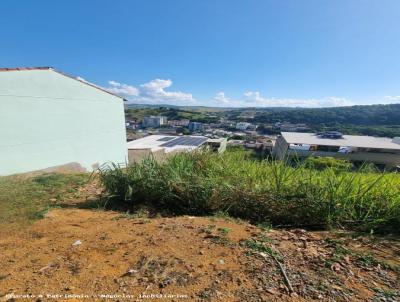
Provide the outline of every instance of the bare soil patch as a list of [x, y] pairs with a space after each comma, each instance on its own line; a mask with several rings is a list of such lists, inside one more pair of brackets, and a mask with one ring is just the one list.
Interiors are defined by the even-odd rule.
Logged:
[[[373, 236], [354, 236], [348, 233], [310, 232], [303, 230], [264, 230], [244, 222], [212, 217], [193, 217], [155, 218], [139, 217], [108, 211], [66, 208], [50, 210], [44, 218], [21, 230], [0, 231], [0, 300], [13, 301], [7, 294], [34, 294], [33, 301], [261, 301], [399, 301], [399, 288], [400, 242], [395, 239], [384, 239]], [[263, 257], [257, 247], [265, 247], [273, 252], [283, 266], [295, 293], [290, 293], [278, 264], [268, 253]], [[81, 297], [68, 299], [63, 295], [89, 295], [86, 299]], [[46, 298], [47, 293], [61, 295], [52, 299]], [[118, 296], [102, 297], [101, 294]]]

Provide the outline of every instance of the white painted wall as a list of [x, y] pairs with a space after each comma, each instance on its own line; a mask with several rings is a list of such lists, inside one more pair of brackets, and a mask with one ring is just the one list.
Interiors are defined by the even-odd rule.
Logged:
[[96, 166], [105, 162], [126, 163], [127, 157], [123, 100], [120, 98], [49, 69], [49, 70], [0, 71], [0, 175], [5, 175], [33, 171], [73, 163], [77, 163], [89, 172]]

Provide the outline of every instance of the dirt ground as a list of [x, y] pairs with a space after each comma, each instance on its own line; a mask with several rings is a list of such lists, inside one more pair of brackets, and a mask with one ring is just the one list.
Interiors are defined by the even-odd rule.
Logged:
[[[148, 218], [143, 215], [127, 215], [110, 211], [65, 208], [51, 210], [45, 218], [19, 231], [0, 231], [0, 301], [260, 301], [396, 301], [400, 300], [399, 288], [400, 242], [394, 239], [381, 239], [371, 236], [355, 237], [347, 233], [309, 232], [302, 230], [265, 230], [240, 221], [213, 217], [202, 217]], [[290, 286], [285, 279], [283, 270], [287, 276]], [[282, 263], [283, 271], [278, 266]]]

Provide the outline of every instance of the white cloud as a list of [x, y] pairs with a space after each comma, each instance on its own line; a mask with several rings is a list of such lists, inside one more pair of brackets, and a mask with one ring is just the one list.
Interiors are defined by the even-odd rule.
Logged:
[[256, 91], [249, 91], [244, 93], [244, 101], [247, 106], [273, 107], [326, 107], [347, 106], [356, 105], [353, 102], [345, 98], [335, 97], [327, 97], [319, 99], [315, 99], [311, 98], [307, 99], [287, 98], [268, 98], [262, 97], [260, 92]]
[[178, 91], [174, 92], [164, 90], [172, 85], [172, 81], [169, 79], [166, 80], [162, 79], [155, 79], [147, 83], [141, 85], [141, 97], [148, 98], [152, 100], [169, 101], [180, 102], [190, 102], [190, 103], [194, 102], [194, 98], [193, 98], [192, 94]]
[[400, 95], [396, 96], [385, 96], [384, 99], [384, 103], [388, 104], [393, 103], [400, 103]]
[[263, 97], [259, 91], [246, 91], [241, 99], [233, 99], [229, 97], [223, 92], [219, 92], [207, 103], [211, 106], [219, 106], [242, 107], [326, 107], [345, 106], [349, 106], [354, 105], [354, 103], [345, 98], [333, 97], [327, 97], [319, 99], [315, 99], [279, 98], [269, 98]]
[[77, 76], [76, 79], [82, 82], [87, 82], [85, 79], [79, 76]]
[[116, 87], [120, 87], [121, 85], [121, 84], [115, 81], [110, 80], [112, 81], [108, 81], [109, 84]]
[[210, 106], [225, 107], [242, 107], [247, 106], [243, 100], [233, 99], [229, 97], [224, 93], [226, 92], [219, 92], [215, 94], [215, 96], [208, 102], [207, 102]]
[[214, 96], [213, 100], [218, 103], [228, 104], [232, 102], [232, 100], [226, 97], [225, 93], [223, 92], [219, 92]]
[[112, 80], [108, 81], [109, 87], [105, 87], [108, 91], [122, 96], [132, 103], [155, 104], [161, 104], [163, 103], [181, 105], [188, 105], [192, 104], [196, 101], [192, 95], [192, 94], [179, 91], [166, 91], [166, 89], [172, 86], [172, 81], [169, 79], [154, 79], [149, 82], [142, 84], [137, 87], [130, 85], [126, 84], [122, 84], [118, 82]]
[[[380, 99], [373, 100], [359, 101], [351, 100], [347, 98], [330, 96], [321, 98], [283, 98], [265, 97], [258, 91], [246, 91], [241, 98], [230, 98], [225, 92], [221, 91], [215, 94], [211, 99], [199, 101], [190, 93], [179, 91], [168, 91], [173, 84], [172, 80], [168, 79], [159, 79], [157, 78], [141, 85], [135, 86], [122, 83], [112, 80], [108, 81], [108, 86], [104, 89], [121, 96], [133, 103], [150, 104], [192, 105], [202, 105], [226, 107], [304, 107], [308, 108], [317, 107], [327, 107], [348, 106], [366, 104], [381, 104], [400, 103], [400, 95], [396, 96], [386, 96]], [[85, 81], [82, 77], [77, 79]]]
[[138, 96], [139, 94], [139, 90], [135, 87], [130, 85], [124, 84], [119, 83], [115, 81], [109, 81], [108, 83], [110, 86], [106, 88], [107, 90], [111, 92], [119, 95], [125, 98], [128, 98], [134, 96]]

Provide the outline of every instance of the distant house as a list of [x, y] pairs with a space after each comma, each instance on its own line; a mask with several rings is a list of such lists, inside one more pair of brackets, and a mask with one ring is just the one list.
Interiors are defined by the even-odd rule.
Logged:
[[168, 125], [174, 127], [187, 127], [189, 125], [190, 121], [191, 120], [185, 119], [181, 119], [183, 120], [170, 120], [168, 121]]
[[231, 128], [235, 128], [236, 124], [236, 122], [232, 120], [226, 120], [222, 118], [221, 119], [219, 127]]
[[136, 121], [131, 121], [127, 120], [126, 123], [126, 129], [129, 130], [136, 130], [138, 127], [138, 123], [137, 125]]
[[143, 118], [142, 126], [145, 128], [157, 128], [167, 124], [167, 118], [164, 116], [149, 116]]
[[298, 132], [305, 131], [309, 130], [309, 128], [306, 124], [302, 123], [295, 124], [289, 123], [283, 123], [277, 122], [279, 123], [275, 123], [275, 127], [280, 130], [286, 132]]
[[151, 155], [158, 160], [165, 160], [168, 156], [184, 151], [192, 151], [197, 149], [203, 145], [207, 142], [208, 138], [201, 136], [183, 136], [161, 135], [150, 135], [127, 143], [129, 163], [137, 162]]
[[190, 132], [199, 132], [203, 130], [203, 123], [199, 122], [191, 122], [188, 124], [188, 128]]
[[400, 137], [389, 138], [366, 136], [344, 135], [338, 132], [314, 133], [286, 132], [282, 132], [280, 137], [276, 141], [273, 149], [273, 153], [277, 159], [282, 159], [288, 156], [306, 157], [311, 156], [325, 156], [346, 159], [353, 162], [371, 162], [385, 167], [390, 169], [400, 165]]
[[236, 129], [244, 131], [248, 129], [252, 124], [247, 122], [240, 122], [236, 124]]
[[99, 87], [78, 78], [72, 77], [48, 67], [38, 68], [20, 68], [12, 69], [4, 68], [0, 69], [0, 175], [6, 175], [41, 170], [51, 171], [55, 170], [66, 170], [91, 171], [106, 162], [125, 163], [127, 158], [125, 124], [123, 99]]

